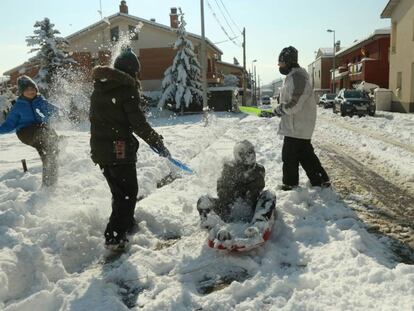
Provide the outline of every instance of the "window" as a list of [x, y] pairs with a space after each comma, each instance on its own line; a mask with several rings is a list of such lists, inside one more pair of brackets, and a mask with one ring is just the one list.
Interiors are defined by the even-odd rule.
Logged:
[[391, 40], [391, 52], [392, 54], [396, 53], [397, 34], [397, 23], [393, 22], [395, 23], [392, 23], [392, 27]]
[[412, 63], [411, 72], [411, 100], [409, 101], [414, 102], [414, 63]]
[[111, 42], [112, 41], [118, 41], [119, 39], [119, 27], [117, 26], [118, 27], [111, 28], [110, 33]]
[[397, 72], [396, 90], [396, 93], [397, 97], [401, 98], [402, 96], [402, 72]]
[[136, 26], [129, 25], [128, 27], [129, 29], [129, 34], [130, 40], [137, 40], [139, 39], [138, 35], [138, 31]]

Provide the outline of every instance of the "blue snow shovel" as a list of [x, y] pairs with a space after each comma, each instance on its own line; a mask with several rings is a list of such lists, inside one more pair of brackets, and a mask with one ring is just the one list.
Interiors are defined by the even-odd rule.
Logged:
[[[182, 170], [187, 172], [191, 174], [192, 174], [195, 172], [183, 163], [178, 160], [175, 159], [171, 156], [166, 158], [173, 164]], [[152, 147], [151, 148], [152, 150], [158, 154], [159, 154], [158, 150]]]

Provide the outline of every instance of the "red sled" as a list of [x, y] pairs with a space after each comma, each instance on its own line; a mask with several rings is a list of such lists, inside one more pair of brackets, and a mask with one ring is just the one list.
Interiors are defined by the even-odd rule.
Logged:
[[266, 241], [268, 241], [271, 235], [274, 223], [275, 223], [275, 210], [274, 210], [269, 220], [262, 224], [261, 228], [259, 228], [259, 235], [250, 238], [248, 237], [241, 237], [235, 236], [230, 240], [221, 241], [214, 237], [209, 236], [207, 240], [207, 245], [212, 248], [222, 250], [233, 252], [244, 252], [249, 251], [264, 245]]

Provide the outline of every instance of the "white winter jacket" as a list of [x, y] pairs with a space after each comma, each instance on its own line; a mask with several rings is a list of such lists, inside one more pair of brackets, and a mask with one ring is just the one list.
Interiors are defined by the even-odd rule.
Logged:
[[283, 112], [279, 126], [279, 134], [284, 136], [303, 139], [311, 139], [314, 130], [316, 119], [316, 102], [313, 93], [308, 74], [303, 68], [297, 67], [299, 68], [293, 68], [286, 78], [280, 92], [280, 103], [281, 107], [279, 107]]

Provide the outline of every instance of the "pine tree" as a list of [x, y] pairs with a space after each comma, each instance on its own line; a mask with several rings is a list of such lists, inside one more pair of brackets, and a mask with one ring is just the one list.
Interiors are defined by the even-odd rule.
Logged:
[[34, 35], [26, 38], [27, 45], [34, 47], [29, 52], [37, 52], [37, 54], [32, 60], [40, 62], [40, 69], [35, 79], [42, 92], [47, 92], [50, 83], [54, 74], [56, 73], [57, 69], [75, 63], [75, 62], [72, 58], [68, 57], [66, 50], [69, 44], [67, 40], [62, 37], [54, 36], [61, 33], [58, 30], [54, 29], [54, 24], [52, 24], [48, 18], [45, 18], [41, 21], [37, 21], [34, 25]]
[[184, 19], [184, 15], [180, 10], [180, 24], [177, 33], [177, 39], [173, 47], [177, 50], [177, 52], [172, 65], [165, 71], [162, 86], [162, 95], [159, 104], [160, 109], [167, 104], [173, 105], [176, 110], [184, 111], [184, 107], [188, 108], [192, 103], [201, 107], [202, 101], [201, 67], [194, 52], [194, 48], [192, 42], [187, 38], [187, 34], [185, 28], [186, 23]]

